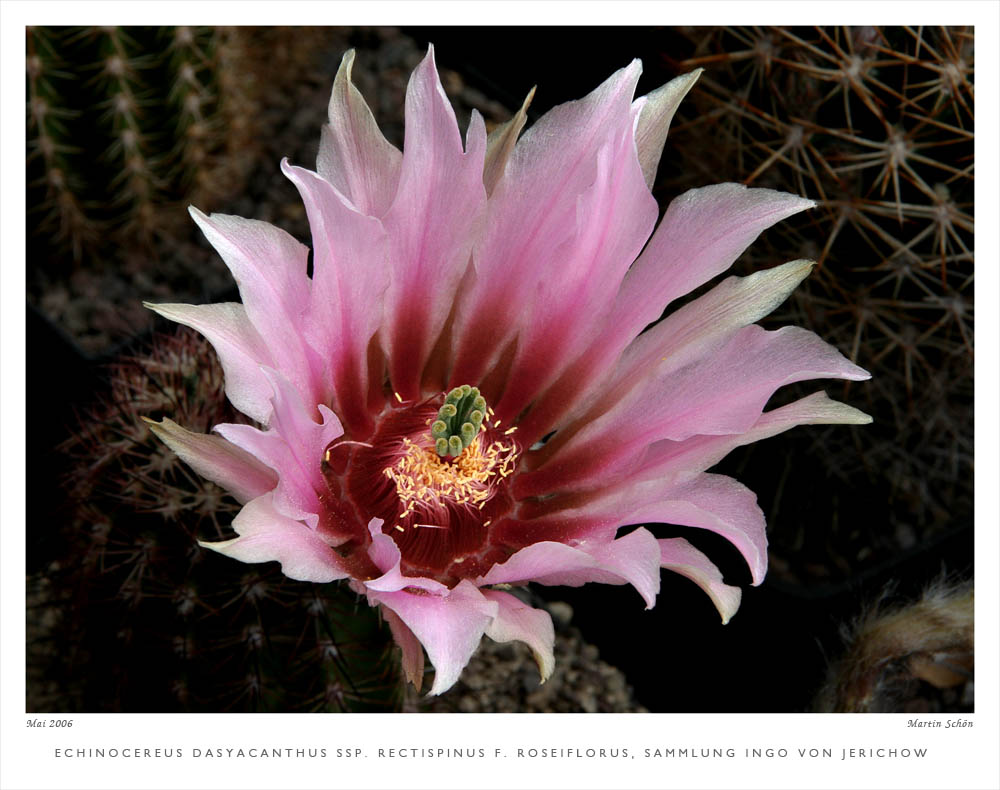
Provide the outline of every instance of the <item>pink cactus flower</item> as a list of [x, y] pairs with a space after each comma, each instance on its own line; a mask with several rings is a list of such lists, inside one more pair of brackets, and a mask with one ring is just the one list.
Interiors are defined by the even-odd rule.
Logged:
[[551, 618], [507, 591], [511, 585], [632, 584], [650, 608], [657, 598], [661, 567], [685, 575], [708, 593], [726, 623], [736, 610], [741, 596], [704, 554], [682, 539], [658, 539], [645, 526], [617, 535], [624, 526], [667, 523], [715, 531], [730, 540], [748, 561], [754, 585], [763, 581], [767, 564], [765, 520], [753, 493], [733, 479], [706, 471], [733, 449], [805, 423], [867, 424], [871, 418], [820, 393], [765, 412], [765, 403], [781, 385], [814, 378], [866, 379], [869, 375], [815, 335], [795, 326], [768, 332], [753, 323], [775, 308], [810, 271], [811, 262], [795, 261], [741, 278], [732, 276], [643, 332], [674, 301], [726, 270], [763, 229], [814, 204], [794, 195], [726, 183], [692, 190], [673, 200], [657, 226], [658, 208], [650, 190], [671, 118], [698, 73], [681, 76], [641, 99], [632, 97], [642, 68], [638, 60], [617, 72], [585, 98], [555, 107], [522, 135], [524, 110], [488, 136], [482, 118], [474, 112], [464, 142], [438, 77], [432, 48], [411, 77], [406, 94], [404, 151], [387, 142], [350, 78], [354, 53], [346, 54], [335, 81], [315, 172], [283, 162], [282, 170], [302, 194], [312, 232], [313, 274], [307, 277], [308, 248], [270, 224], [224, 215], [191, 214], [233, 272], [243, 303], [149, 305], [160, 314], [208, 337], [221, 358], [232, 404], [263, 427], [222, 423], [212, 435], [194, 434], [166, 419], [151, 428], [199, 474], [220, 484], [243, 504], [231, 540], [201, 544], [245, 563], [278, 561], [287, 577], [319, 583], [343, 580], [383, 613], [402, 652], [405, 675], [420, 687], [426, 653], [435, 670], [431, 695], [452, 687], [483, 636], [528, 643], [545, 680], [554, 668]]

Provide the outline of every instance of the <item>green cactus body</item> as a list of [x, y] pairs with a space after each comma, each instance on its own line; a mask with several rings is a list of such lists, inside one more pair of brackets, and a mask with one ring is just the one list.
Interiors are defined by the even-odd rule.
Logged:
[[27, 30], [27, 54], [30, 202], [38, 214], [36, 232], [55, 235], [61, 250], [69, 250], [78, 262], [96, 254], [109, 235], [117, 242], [149, 246], [155, 238], [173, 230], [173, 212], [164, 209], [192, 198], [199, 188], [211, 189], [213, 171], [219, 167], [226, 149], [226, 121], [243, 97], [219, 93], [226, 82], [217, 79], [218, 51], [227, 32], [211, 28], [34, 28]]

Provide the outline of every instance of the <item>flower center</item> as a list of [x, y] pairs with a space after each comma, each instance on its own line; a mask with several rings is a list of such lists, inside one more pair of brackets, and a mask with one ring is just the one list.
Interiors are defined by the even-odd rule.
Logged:
[[[517, 448], [515, 442], [494, 441], [486, 448], [478, 434], [453, 462], [442, 458], [437, 452], [423, 447], [404, 436], [401, 457], [395, 465], [384, 470], [384, 474], [395, 484], [397, 496], [403, 508], [398, 519], [405, 520], [414, 515], [433, 519], [445, 514], [450, 505], [481, 509], [490, 498], [498, 482], [511, 474], [517, 457]], [[421, 524], [425, 527], [435, 525]]]
[[427, 575], [448, 583], [483, 573], [495, 562], [505, 558], [505, 552], [489, 543], [490, 526], [509, 511], [513, 501], [507, 491], [507, 480], [514, 473], [521, 450], [514, 437], [517, 428], [501, 428], [493, 419], [488, 407], [476, 388], [464, 386], [419, 404], [385, 410], [368, 445], [357, 450], [347, 471], [347, 490], [356, 508], [366, 518], [382, 518], [384, 532], [392, 537], [401, 550], [404, 575]]

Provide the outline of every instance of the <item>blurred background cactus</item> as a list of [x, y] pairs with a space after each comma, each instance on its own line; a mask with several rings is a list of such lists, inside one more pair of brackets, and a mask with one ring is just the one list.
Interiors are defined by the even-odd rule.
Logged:
[[224, 398], [222, 372], [206, 340], [184, 328], [175, 335], [158, 337], [147, 352], [120, 360], [110, 369], [111, 393], [81, 419], [79, 431], [60, 448], [70, 462], [61, 558], [33, 580], [36, 609], [28, 613], [34, 628], [28, 663], [40, 669], [31, 709], [38, 711], [372, 711], [400, 709], [404, 691], [393, 642], [377, 613], [344, 586], [300, 583], [284, 577], [273, 562], [261, 567], [237, 563], [198, 546], [196, 539], [215, 540], [231, 536], [228, 525], [239, 506], [220, 489], [192, 472], [148, 430], [141, 417], [168, 418], [204, 433], [220, 421], [246, 421]]
[[[26, 42], [29, 244], [29, 295], [31, 302], [59, 324], [88, 352], [102, 352], [150, 324], [140, 308], [140, 291], [150, 290], [156, 265], [171, 289], [197, 296], [226, 288], [224, 267], [189, 252], [191, 233], [187, 205], [195, 204], [207, 211], [217, 210], [244, 188], [264, 152], [263, 142], [275, 129], [293, 97], [286, 86], [300, 82], [317, 56], [318, 31], [293, 28], [119, 27], [30, 27]], [[87, 306], [78, 303], [80, 291], [89, 297]]]
[[974, 665], [974, 589], [970, 583], [951, 584], [944, 578], [930, 584], [916, 600], [899, 602], [890, 588], [854, 622], [843, 628], [845, 650], [829, 667], [826, 682], [815, 702], [816, 712], [905, 712], [921, 713], [972, 709]]
[[[821, 265], [770, 320], [775, 326], [791, 322], [813, 329], [873, 374], [872, 382], [837, 393], [874, 415], [876, 423], [863, 429], [803, 431], [792, 438], [779, 474], [783, 483], [770, 502], [773, 578], [836, 582], [963, 532], [971, 541], [973, 470], [973, 334], [974, 42], [971, 28], [849, 28], [722, 28], [685, 30], [687, 52], [672, 63], [679, 70], [706, 69], [673, 123], [670, 140], [682, 153], [657, 187], [664, 193], [712, 179], [720, 173], [746, 184], [794, 192], [817, 200], [817, 208], [772, 229], [737, 265], [748, 271], [797, 257], [814, 257]], [[801, 491], [826, 487], [832, 478], [845, 482], [848, 496], [827, 514], [816, 514]], [[809, 480], [796, 472], [794, 458], [812, 454], [824, 459], [828, 480]], [[752, 489], [760, 453], [749, 447], [739, 475]]]

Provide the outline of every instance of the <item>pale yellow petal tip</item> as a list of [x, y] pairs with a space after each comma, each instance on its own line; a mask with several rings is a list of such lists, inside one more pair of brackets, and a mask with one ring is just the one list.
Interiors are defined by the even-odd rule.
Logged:
[[794, 272], [796, 276], [800, 277], [800, 281], [805, 279], [810, 276], [818, 264], [816, 261], [808, 259], [800, 259], [790, 262], [788, 265]]
[[168, 320], [173, 320], [170, 309], [171, 305], [167, 303], [158, 304], [144, 301], [142, 304], [147, 309]]
[[406, 681], [413, 685], [415, 692], [419, 693], [423, 685], [423, 673], [422, 668], [418, 671], [416, 668], [407, 666], [405, 660], [401, 660], [401, 663], [404, 675]]
[[144, 416], [139, 417], [158, 438], [169, 444], [168, 438], [172, 432], [176, 432], [181, 427], [165, 416], [160, 422]]
[[356, 56], [356, 52], [353, 48], [346, 51], [342, 57], [337, 77], [340, 77], [342, 71], [344, 80], [348, 83], [352, 83], [352, 71]]
[[225, 549], [242, 539], [239, 535], [230, 539], [218, 541], [205, 541], [198, 539], [196, 541], [199, 546], [203, 548], [219, 552], [225, 554]]
[[555, 661], [553, 656], [549, 658], [532, 650], [534, 659], [540, 675], [540, 685], [544, 684], [552, 675], [555, 667]]
[[727, 625], [738, 611], [742, 601], [742, 590], [739, 588], [727, 588], [726, 590], [710, 591], [706, 589], [721, 618], [721, 625]]
[[208, 220], [210, 216], [206, 214], [198, 208], [192, 204], [188, 206], [188, 213], [195, 221], [199, 223], [202, 221]]
[[874, 421], [872, 416], [854, 407], [837, 402], [844, 410], [846, 419], [840, 420], [841, 424], [856, 425], [865, 425], [872, 424]]
[[704, 67], [699, 67], [691, 71], [678, 75], [677, 79], [686, 79], [687, 81], [688, 91], [705, 71]]
[[715, 602], [721, 618], [721, 624], [726, 625], [730, 622], [732, 618], [738, 612], [740, 601], [738, 598], [734, 606], [730, 607], [726, 606], [724, 602], [716, 600]]

